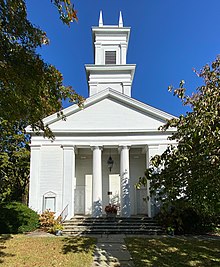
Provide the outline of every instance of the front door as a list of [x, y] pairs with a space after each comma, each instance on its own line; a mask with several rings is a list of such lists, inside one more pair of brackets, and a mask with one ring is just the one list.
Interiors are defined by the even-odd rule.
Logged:
[[138, 189], [136, 190], [137, 202], [137, 214], [143, 215], [147, 215], [148, 214], [148, 210], [147, 206], [148, 204], [147, 197], [147, 193], [146, 189], [142, 188], [143, 189]]
[[119, 174], [110, 174], [109, 177], [109, 203], [114, 204], [118, 206], [120, 205], [121, 186], [120, 185], [120, 178]]
[[85, 186], [82, 186], [78, 185], [77, 187], [76, 185], [75, 194], [75, 214], [85, 214]]

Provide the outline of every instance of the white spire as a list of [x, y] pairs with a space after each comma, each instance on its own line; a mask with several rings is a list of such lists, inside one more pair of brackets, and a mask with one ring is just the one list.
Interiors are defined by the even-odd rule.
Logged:
[[102, 11], [100, 10], [99, 23], [99, 27], [103, 27], [103, 22]]
[[122, 14], [120, 10], [119, 21], [119, 27], [123, 27], [123, 23]]

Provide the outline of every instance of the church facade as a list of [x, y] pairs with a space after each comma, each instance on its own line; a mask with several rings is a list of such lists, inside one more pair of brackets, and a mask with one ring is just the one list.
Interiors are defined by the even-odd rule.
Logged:
[[162, 153], [171, 142], [167, 139], [171, 132], [163, 132], [157, 129], [174, 116], [136, 100], [131, 97], [132, 83], [136, 65], [126, 63], [126, 58], [130, 32], [130, 28], [123, 26], [122, 16], [120, 12], [119, 22], [117, 26], [111, 26], [103, 25], [102, 13], [100, 13], [99, 26], [91, 28], [94, 47], [94, 64], [85, 66], [89, 91], [89, 97], [85, 100], [83, 109], [73, 105], [63, 110], [66, 120], [59, 118], [54, 114], [44, 119], [44, 123], [50, 127], [55, 136], [54, 142], [32, 132], [30, 127], [26, 130], [31, 134], [31, 162], [29, 200], [29, 207], [40, 213], [47, 209], [55, 212], [58, 217], [64, 209], [68, 220], [76, 215], [86, 215], [96, 217], [103, 216], [105, 212], [105, 206], [111, 203], [117, 205], [119, 216], [128, 217], [142, 214], [152, 217], [157, 211], [157, 205], [149, 192], [149, 183], [146, 188], [136, 189], [135, 185], [143, 174], [149, 163], [152, 156]]

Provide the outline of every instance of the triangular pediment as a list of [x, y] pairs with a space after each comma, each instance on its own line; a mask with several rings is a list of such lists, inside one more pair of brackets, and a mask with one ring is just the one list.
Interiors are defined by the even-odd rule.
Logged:
[[59, 119], [56, 114], [48, 117], [44, 120], [45, 124], [49, 125], [52, 131], [57, 132], [127, 132], [150, 131], [157, 131], [159, 126], [163, 125], [167, 119], [171, 119], [174, 116], [157, 109], [115, 91], [108, 87], [107, 89], [87, 99], [84, 104], [84, 108], [80, 109], [76, 104], [63, 110], [66, 117], [66, 120]]

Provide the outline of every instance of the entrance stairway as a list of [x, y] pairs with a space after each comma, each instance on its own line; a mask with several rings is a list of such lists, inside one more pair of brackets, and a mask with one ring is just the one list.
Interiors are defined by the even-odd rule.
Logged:
[[84, 235], [93, 234], [120, 234], [151, 235], [159, 235], [164, 233], [163, 229], [158, 225], [156, 221], [150, 218], [146, 217], [138, 217], [122, 218], [124, 217], [108, 218], [104, 217], [96, 218], [80, 216], [77, 216], [63, 223], [64, 227], [63, 234], [66, 235], [71, 235], [86, 234]]

